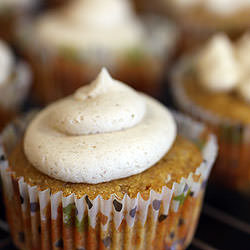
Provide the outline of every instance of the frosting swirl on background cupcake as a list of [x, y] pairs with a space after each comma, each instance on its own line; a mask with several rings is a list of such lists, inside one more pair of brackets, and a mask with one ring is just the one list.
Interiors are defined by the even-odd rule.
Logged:
[[104, 68], [95, 81], [89, 85], [81, 88], [72, 95], [45, 108], [33, 121], [28, 128], [24, 140], [24, 149], [26, 156], [33, 166], [42, 172], [52, 177], [66, 182], [81, 183], [100, 183], [122, 178], [140, 173], [152, 166], [162, 158], [172, 146], [176, 136], [176, 126], [173, 117], [166, 108], [155, 100], [143, 94], [139, 93], [122, 83], [111, 78]]
[[70, 4], [59, 10], [45, 14], [38, 21], [35, 30], [39, 41], [45, 44], [57, 46], [67, 46], [79, 49], [89, 49], [102, 47], [106, 49], [119, 49], [139, 45], [142, 40], [143, 34], [144, 32], [142, 24], [138, 21], [129, 1], [119, 0], [73, 0]]
[[15, 64], [15, 60], [11, 50], [9, 48], [6, 43], [0, 40], [0, 87], [3, 85], [7, 84], [8, 81], [10, 77], [13, 72], [14, 64]]
[[223, 34], [218, 34], [211, 38], [205, 46], [201, 50], [197, 55], [196, 64], [197, 73], [199, 80], [200, 85], [204, 88], [210, 91], [215, 93], [222, 92], [229, 92], [236, 91], [243, 100], [250, 102], [250, 62], [249, 58], [250, 46], [250, 35], [246, 34], [234, 45], [227, 36]]

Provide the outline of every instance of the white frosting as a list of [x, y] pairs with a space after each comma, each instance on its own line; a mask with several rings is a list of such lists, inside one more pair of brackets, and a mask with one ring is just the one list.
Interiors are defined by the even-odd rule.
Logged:
[[198, 56], [197, 63], [198, 72], [200, 79], [200, 83], [207, 89], [211, 91], [217, 92], [221, 92], [230, 91], [236, 86], [240, 78], [240, 73], [237, 61], [235, 57], [234, 49], [229, 39], [223, 34], [215, 35], [202, 50]]
[[30, 124], [24, 138], [24, 151], [31, 164], [42, 172], [52, 177], [66, 182], [81, 183], [100, 183], [122, 178], [140, 173], [152, 166], [162, 158], [171, 147], [176, 137], [176, 126], [173, 117], [167, 109], [155, 100], [145, 95], [136, 92], [131, 88], [118, 81], [113, 80], [109, 75], [106, 70], [102, 70], [98, 78], [89, 85], [78, 90], [75, 94], [53, 104], [44, 109]]
[[188, 8], [197, 7], [199, 6], [204, 8], [208, 10], [208, 11], [217, 15], [226, 16], [234, 14], [244, 9], [245, 8], [250, 8], [250, 0], [170, 0], [173, 5], [183, 9]]
[[74, 0], [62, 10], [56, 10], [55, 12], [47, 13], [38, 20], [35, 30], [38, 40], [46, 45], [55, 46], [67, 46], [74, 47], [78, 49], [89, 49], [102, 47], [105, 49], [117, 49], [126, 48], [140, 44], [143, 36], [143, 28], [141, 23], [136, 18], [129, 1], [121, 0]]
[[229, 39], [224, 35], [220, 34], [213, 37], [198, 55], [196, 62], [198, 76], [200, 85], [210, 91], [215, 92], [221, 92], [236, 91], [243, 100], [250, 103], [250, 61], [249, 57], [250, 47], [250, 34], [246, 32], [235, 44], [231, 43]]
[[0, 86], [7, 83], [7, 81], [13, 71], [14, 63], [14, 57], [11, 51], [7, 45], [7, 44], [0, 40]]

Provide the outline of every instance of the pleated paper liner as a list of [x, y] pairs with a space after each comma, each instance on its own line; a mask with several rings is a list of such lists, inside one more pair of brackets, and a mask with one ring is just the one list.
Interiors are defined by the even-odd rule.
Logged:
[[[80, 51], [76, 48], [68, 46], [47, 49], [38, 40], [35, 44], [32, 39], [26, 39], [32, 37], [32, 27], [26, 24], [21, 25], [19, 33], [19, 46], [24, 55], [32, 66], [35, 78], [33, 90], [34, 97], [41, 103], [46, 104], [71, 94], [78, 88], [91, 82], [103, 66], [107, 67], [113, 77], [129, 84], [136, 89], [154, 96], [161, 96], [162, 81], [167, 64], [172, 55], [177, 37], [175, 26], [168, 29], [165, 27], [170, 26], [169, 22], [150, 16], [151, 17], [145, 17], [145, 21], [148, 35], [146, 40], [142, 42], [139, 46], [131, 47], [122, 51], [111, 51], [101, 48], [86, 49], [85, 51]], [[28, 31], [26, 35], [24, 29]]]
[[180, 183], [174, 183], [171, 189], [163, 186], [161, 194], [151, 190], [148, 200], [143, 200], [139, 192], [136, 198], [132, 199], [126, 195], [122, 199], [113, 194], [109, 200], [105, 200], [99, 195], [92, 201], [85, 195], [79, 199], [73, 194], [64, 198], [61, 191], [52, 195], [49, 190], [40, 191], [38, 187], [26, 185], [23, 178], [16, 179], [8, 167], [8, 154], [21, 137], [30, 117], [23, 119], [10, 125], [4, 132], [2, 136], [3, 147], [1, 151], [1, 174], [4, 191], [4, 198], [8, 220], [15, 245], [21, 249], [83, 249], [87, 250], [98, 249], [112, 249], [116, 250], [123, 249], [153, 249], [157, 250], [166, 249], [183, 249], [189, 244], [193, 236], [199, 216], [206, 184], [210, 171], [216, 157], [217, 151], [216, 137], [207, 133], [205, 128], [201, 124], [194, 122], [190, 119], [176, 113], [175, 115], [179, 128], [179, 133], [187, 137], [202, 146], [203, 163], [197, 167], [196, 172], [189, 175], [187, 179], [182, 178]]
[[12, 78], [6, 85], [2, 86], [1, 85], [0, 96], [0, 130], [20, 111], [22, 104], [27, 96], [29, 90], [31, 85], [31, 74], [29, 66], [25, 63], [23, 62], [19, 62], [15, 67], [16, 73], [15, 77]]
[[180, 110], [205, 123], [210, 127], [213, 132], [217, 135], [219, 144], [219, 156], [212, 173], [212, 179], [217, 183], [232, 189], [236, 189], [242, 192], [249, 194], [250, 192], [250, 139], [250, 126], [239, 124], [223, 118], [195, 104], [187, 95], [183, 86], [182, 77], [186, 71], [188, 66], [192, 63], [191, 58], [187, 57], [184, 58], [178, 63], [173, 71], [172, 78], [172, 91], [176, 104]]

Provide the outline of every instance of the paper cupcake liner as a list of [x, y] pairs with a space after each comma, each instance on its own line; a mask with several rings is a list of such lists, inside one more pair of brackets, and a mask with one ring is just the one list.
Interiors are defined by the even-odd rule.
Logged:
[[179, 108], [182, 111], [201, 121], [206, 123], [218, 137], [220, 151], [219, 156], [214, 168], [213, 167], [212, 179], [218, 183], [230, 188], [237, 189], [243, 192], [249, 193], [250, 189], [250, 156], [249, 152], [250, 148], [250, 126], [249, 126], [234, 122], [228, 119], [223, 118], [197, 105], [189, 98], [185, 92], [181, 78], [185, 71], [187, 66], [191, 63], [188, 57], [180, 61], [173, 71], [172, 78], [172, 91], [176, 104]]
[[4, 86], [1, 86], [0, 95], [0, 128], [2, 128], [9, 120], [15, 116], [17, 112], [21, 109], [22, 104], [27, 96], [29, 90], [31, 85], [31, 74], [30, 69], [26, 63], [21, 62], [16, 65], [15, 74], [16, 72], [16, 74], [14, 78]]
[[129, 84], [136, 89], [154, 96], [159, 96], [161, 93], [161, 88], [165, 67], [172, 56], [177, 38], [177, 34], [176, 27], [170, 22], [151, 15], [143, 18], [146, 27], [147, 39], [139, 46], [127, 48], [120, 52], [101, 48], [89, 49], [82, 51], [70, 47], [46, 48], [38, 42], [30, 44], [31, 40], [27, 40], [32, 34], [25, 34], [24, 29], [29, 31], [33, 30], [25, 22], [20, 28], [20, 47], [26, 57], [31, 64], [35, 73], [34, 97], [42, 103], [47, 103], [71, 94], [78, 88], [92, 81], [96, 75], [100, 70], [104, 66], [108, 68], [113, 77]]
[[31, 115], [7, 127], [2, 135], [1, 162], [1, 172], [7, 216], [14, 242], [20, 249], [83, 249], [87, 250], [98, 249], [143, 249], [183, 249], [189, 244], [193, 236], [199, 216], [207, 179], [217, 154], [216, 138], [210, 134], [204, 137], [206, 130], [202, 125], [178, 114], [175, 114], [180, 133], [197, 143], [203, 141], [202, 153], [204, 160], [202, 164], [198, 166], [195, 173], [191, 173], [187, 178], [182, 178], [180, 183], [174, 183], [171, 189], [163, 187], [161, 193], [151, 190], [148, 200], [144, 200], [138, 192], [137, 197], [133, 199], [126, 195], [121, 199], [114, 194], [106, 201], [99, 195], [92, 201], [86, 194], [78, 200], [74, 194], [64, 197], [61, 191], [52, 195], [49, 189], [41, 191], [37, 186], [30, 186], [21, 178], [17, 179], [13, 173], [9, 170], [7, 158], [13, 147], [20, 139]]

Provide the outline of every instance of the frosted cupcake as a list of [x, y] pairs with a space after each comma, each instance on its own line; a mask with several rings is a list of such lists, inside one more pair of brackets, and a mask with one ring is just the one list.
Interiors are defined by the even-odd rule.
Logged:
[[105, 69], [91, 84], [79, 89], [72, 95], [50, 105], [35, 116], [26, 129], [24, 130], [26, 119], [9, 126], [2, 135], [4, 154], [1, 158], [2, 162], [1, 173], [4, 189], [4, 196], [8, 220], [15, 244], [21, 249], [55, 249], [59, 248], [70, 249], [155, 249], [159, 250], [174, 247], [183, 249], [190, 243], [198, 220], [206, 182], [216, 155], [216, 140], [203, 126], [176, 114], [175, 118], [164, 106], [148, 96], [137, 92], [124, 84], [111, 78]]
[[249, 165], [250, 159], [249, 153], [250, 145], [250, 83], [249, 79], [250, 73], [250, 63], [248, 55], [250, 48], [250, 36], [247, 34], [240, 38], [237, 42], [233, 43], [223, 33], [215, 36], [203, 47], [198, 52], [183, 58], [174, 71], [172, 81], [173, 92], [175, 97], [176, 102], [180, 109], [205, 122], [207, 122], [218, 136], [220, 145], [220, 153], [218, 161], [214, 170], [214, 177], [218, 183], [246, 192], [250, 191], [250, 169]]
[[38, 1], [36, 0], [1, 0], [0, 3], [0, 38], [9, 41], [13, 42], [13, 41], [15, 34], [15, 29], [17, 24], [24, 15], [25, 15], [34, 8]]
[[250, 11], [250, 0], [238, 0], [240, 1], [231, 0], [161, 0], [166, 5], [168, 13], [175, 19], [182, 29], [182, 49], [187, 50], [194, 48], [208, 39], [210, 36], [219, 31], [225, 32], [232, 38], [237, 38], [250, 27], [250, 19], [249, 15]]
[[[76, 0], [71, 2], [67, 6], [45, 14], [35, 21], [31, 28], [24, 27], [21, 31], [21, 43], [25, 54], [27, 54], [34, 68], [36, 80], [36, 89], [37, 97], [44, 102], [49, 102], [72, 93], [82, 84], [88, 84], [91, 79], [97, 74], [104, 64], [116, 78], [124, 81], [136, 88], [155, 95], [159, 94], [161, 82], [164, 73], [165, 59], [169, 57], [176, 38], [175, 28], [168, 23], [160, 21], [156, 18], [147, 18], [144, 25], [135, 14], [129, 1], [117, 0], [108, 0], [104, 1], [94, 0]], [[28, 28], [28, 35], [26, 32]]]
[[30, 71], [28, 67], [25, 63], [19, 61], [17, 62], [12, 52], [8, 46], [4, 42], [0, 40], [0, 129], [2, 129], [5, 124], [19, 111], [24, 100], [27, 94], [29, 87], [31, 83], [31, 75]]

